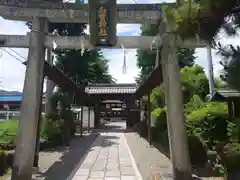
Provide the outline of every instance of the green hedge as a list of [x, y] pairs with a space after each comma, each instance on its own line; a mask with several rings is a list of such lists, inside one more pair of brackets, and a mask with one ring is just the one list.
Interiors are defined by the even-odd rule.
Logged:
[[240, 164], [240, 144], [238, 143], [229, 143], [225, 145], [221, 154], [222, 156], [222, 160], [225, 167], [228, 173], [235, 172], [239, 172]]
[[0, 122], [0, 149], [13, 149], [15, 146], [15, 139], [18, 126], [19, 123], [18, 120], [8, 120], [6, 121]]
[[156, 117], [155, 126], [156, 127], [152, 128], [152, 134], [153, 140], [162, 140], [166, 143], [169, 141], [166, 141], [166, 136], [167, 132], [166, 134], [167, 128], [167, 119], [166, 117], [167, 113], [167, 109], [165, 108], [156, 108], [153, 112], [152, 110], [152, 115], [155, 119]]
[[208, 149], [214, 150], [218, 147], [216, 147], [219, 143], [228, 141], [228, 137], [227, 128], [228, 125], [227, 120], [228, 115], [227, 110], [227, 105], [223, 103], [206, 103], [204, 106], [194, 111], [187, 116], [187, 130], [188, 134], [193, 135], [199, 137], [204, 144]]

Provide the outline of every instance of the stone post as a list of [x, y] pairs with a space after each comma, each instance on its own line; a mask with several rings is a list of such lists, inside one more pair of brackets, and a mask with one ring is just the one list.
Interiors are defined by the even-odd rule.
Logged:
[[81, 118], [80, 116], [81, 120], [81, 125], [80, 126], [81, 132], [80, 133], [82, 137], [83, 133], [83, 113], [84, 109], [82, 105], [81, 108]]
[[147, 102], [148, 100], [147, 105], [148, 116], [147, 114], [148, 118], [148, 137], [149, 145], [153, 144], [152, 143], [152, 138], [151, 134], [152, 136], [151, 131], [151, 104], [150, 97], [150, 93], [149, 91], [148, 96]]
[[40, 107], [38, 119], [37, 128], [37, 134], [36, 138], [35, 151], [33, 165], [33, 167], [38, 168], [39, 161], [39, 157], [40, 141], [40, 133], [41, 129], [42, 117], [42, 104], [43, 90], [44, 78], [43, 76], [42, 83], [41, 91], [40, 100]]
[[13, 168], [11, 180], [32, 180], [32, 171], [36, 138], [37, 127], [38, 121], [38, 117], [40, 109], [40, 99], [42, 83], [43, 76], [44, 70], [44, 36], [45, 18], [38, 18], [34, 17], [32, 22], [33, 22], [32, 28], [34, 28], [30, 34], [30, 43], [28, 55], [28, 61], [26, 69], [25, 80], [24, 84], [23, 97], [21, 108], [21, 113], [19, 123], [19, 128], [17, 133], [16, 146]]
[[100, 118], [100, 106], [99, 108], [100, 104], [99, 102], [95, 104], [94, 111], [94, 128], [99, 128]]
[[192, 179], [191, 169], [187, 136], [185, 125], [185, 118], [183, 108], [183, 100], [182, 87], [180, 81], [180, 69], [177, 56], [176, 45], [176, 36], [171, 34], [169, 35], [169, 44], [167, 43], [169, 50], [169, 54], [168, 58], [162, 58], [165, 70], [165, 74], [168, 78], [167, 83], [167, 89], [168, 91], [167, 98], [168, 118], [170, 138], [169, 142], [171, 143], [170, 148], [171, 146], [171, 158], [173, 166], [173, 174], [175, 180], [188, 180]]
[[[39, 161], [39, 157], [40, 141], [40, 135], [42, 119], [42, 111], [44, 111], [42, 105], [43, 96], [43, 92], [44, 80], [45, 76], [44, 74], [42, 81], [41, 91], [40, 102], [40, 108], [38, 120], [37, 131], [36, 142], [35, 147], [35, 151], [33, 165], [36, 168], [38, 168]], [[49, 25], [49, 23], [46, 19], [45, 23], [44, 32], [47, 33], [48, 33]], [[46, 107], [45, 110], [46, 112]]]
[[88, 132], [90, 132], [90, 110], [91, 110], [90, 106], [88, 106]]

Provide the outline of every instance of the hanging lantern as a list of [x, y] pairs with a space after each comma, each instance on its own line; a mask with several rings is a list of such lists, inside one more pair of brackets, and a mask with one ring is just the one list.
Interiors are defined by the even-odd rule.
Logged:
[[110, 47], [115, 46], [117, 42], [116, 31], [116, 0], [90, 0], [88, 1], [89, 7], [89, 16], [90, 36], [90, 42], [93, 46], [98, 47]]

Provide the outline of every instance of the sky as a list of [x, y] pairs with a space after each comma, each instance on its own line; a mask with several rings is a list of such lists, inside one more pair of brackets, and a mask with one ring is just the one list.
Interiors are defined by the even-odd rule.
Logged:
[[[0, 48], [0, 89], [22, 91], [23, 87], [24, 80], [25, 74], [25, 66], [20, 62], [26, 60], [28, 51], [27, 49], [19, 49]], [[117, 81], [117, 83], [135, 83], [135, 78], [138, 74], [139, 70], [136, 65], [136, 49], [128, 49], [126, 55], [127, 73], [125, 74], [122, 73], [123, 58], [124, 58], [123, 51], [120, 49], [116, 50], [107, 49], [103, 50], [104, 55], [109, 61], [109, 72]], [[23, 22], [6, 20], [0, 17], [0, 34], [17, 35], [25, 35], [29, 31]], [[118, 36], [136, 36], [140, 35], [140, 24], [117, 24], [117, 30]], [[200, 49], [196, 49], [196, 63], [204, 67], [206, 73], [208, 68], [207, 59], [206, 48], [202, 48]], [[219, 72], [221, 68], [219, 63], [220, 59], [213, 49], [212, 53], [214, 72], [216, 76]], [[237, 37], [233, 38], [224, 37], [223, 34], [220, 41], [224, 44], [229, 44], [240, 45], [240, 38]], [[134, 0], [118, 0], [117, 3], [154, 3], [158, 3], [162, 0]], [[174, 2], [172, 1], [166, 1], [169, 2]]]

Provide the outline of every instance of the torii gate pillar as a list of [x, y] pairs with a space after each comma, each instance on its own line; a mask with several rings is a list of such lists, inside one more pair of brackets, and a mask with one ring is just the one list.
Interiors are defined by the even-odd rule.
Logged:
[[40, 109], [40, 101], [41, 89], [44, 74], [44, 61], [45, 57], [44, 36], [44, 31], [46, 20], [45, 18], [33, 18], [32, 32], [30, 34], [30, 45], [28, 55], [28, 60], [25, 77], [24, 88], [23, 92], [24, 92], [21, 108], [21, 113], [19, 123], [19, 127], [17, 135], [16, 148], [14, 160], [13, 169], [11, 180], [32, 180], [32, 171], [36, 139], [38, 118], [39, 113]]
[[162, 50], [161, 55], [163, 74], [165, 93], [165, 97], [168, 111], [167, 116], [168, 133], [171, 159], [173, 168], [173, 174], [174, 180], [192, 180], [192, 171], [190, 163], [188, 143], [187, 139], [187, 135], [185, 125], [185, 118], [183, 108], [183, 99], [182, 90], [180, 82], [180, 70], [177, 57], [176, 46], [175, 48], [176, 42], [176, 36], [171, 34], [166, 34], [163, 37], [163, 46]]

